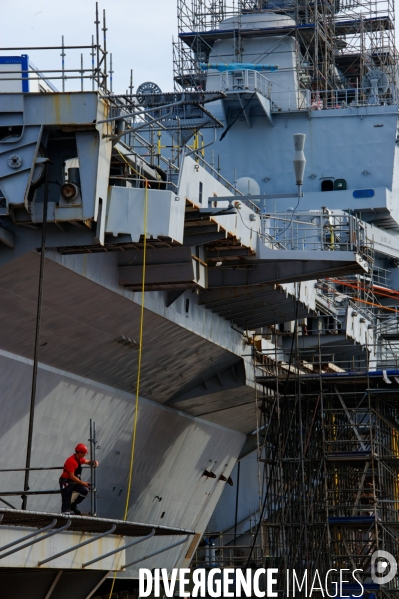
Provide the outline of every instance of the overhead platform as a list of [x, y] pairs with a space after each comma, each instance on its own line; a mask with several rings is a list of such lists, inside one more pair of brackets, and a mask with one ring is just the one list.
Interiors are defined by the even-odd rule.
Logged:
[[[301, 378], [308, 381], [315, 380], [319, 381], [320, 377], [324, 381], [330, 381], [336, 383], [352, 381], [356, 384], [360, 382], [366, 382], [369, 380], [378, 382], [379, 386], [383, 385], [382, 388], [389, 389], [389, 385], [384, 380], [384, 375], [387, 377], [399, 377], [399, 370], [395, 369], [396, 370], [376, 370], [368, 372], [362, 371], [348, 371], [340, 373], [315, 373], [302, 375]], [[259, 382], [275, 379], [277, 377], [266, 376], [268, 377], [261, 377], [262, 381], [259, 378]]]
[[[89, 599], [112, 572], [123, 570], [152, 556], [160, 554], [186, 542], [194, 533], [194, 531], [150, 524], [108, 519], [15, 510], [1, 510], [0, 509], [0, 586], [2, 599], [14, 599], [21, 597], [31, 597], [39, 599], [60, 599], [72, 597], [76, 599]], [[145, 541], [154, 536], [167, 536], [161, 549], [149, 553]], [[143, 543], [139, 556], [131, 562], [125, 550]]]
[[[362, 27], [368, 31], [379, 31], [394, 30], [394, 24], [388, 15], [361, 19], [347, 19], [335, 22], [335, 35], [340, 36], [353, 35], [359, 33]], [[179, 38], [192, 49], [194, 42], [197, 49], [208, 54], [210, 49], [216, 40], [233, 38], [237, 33], [238, 29], [213, 29], [213, 30], [194, 32], [189, 31], [180, 33]], [[274, 27], [264, 27], [257, 29], [241, 29], [239, 32], [241, 38], [251, 38], [271, 36], [282, 36], [289, 35], [294, 36], [299, 32], [302, 38], [307, 38], [311, 39], [314, 34], [314, 23], [304, 24]]]
[[256, 91], [248, 90], [238, 90], [226, 92], [226, 97], [222, 102], [226, 122], [228, 127], [232, 123], [237, 116], [238, 113], [242, 113], [249, 128], [252, 126], [251, 116], [254, 111], [260, 110], [268, 119], [271, 124], [273, 124], [271, 112], [271, 100], [260, 93]]
[[213, 268], [208, 274], [208, 288], [234, 286], [255, 285], [265, 283], [283, 283], [294, 282], [331, 277], [333, 272], [339, 273], [343, 276], [356, 272], [364, 272], [367, 268], [366, 261], [353, 252], [306, 251], [272, 250], [260, 245], [256, 257], [248, 257], [245, 262], [229, 264], [228, 268]]
[[342, 516], [336, 517], [329, 517], [328, 522], [331, 527], [331, 525], [342, 526], [367, 527], [373, 524], [376, 519], [374, 515], [369, 516], [350, 516], [346, 517]]
[[[352, 252], [269, 250], [262, 246], [256, 257], [251, 255], [251, 250], [234, 240], [225, 239], [218, 244], [209, 242], [209, 261], [206, 256], [199, 258], [192, 254], [189, 247], [164, 247], [162, 253], [151, 246], [146, 255], [146, 277], [145, 282], [146, 290], [185, 288], [193, 287], [196, 283], [195, 264], [207, 268], [207, 289], [240, 286], [286, 283], [362, 273], [367, 269], [367, 264], [360, 256]], [[144, 252], [140, 249], [135, 250], [127, 250], [119, 254], [119, 284], [133, 291], [141, 289]]]
[[101, 533], [105, 532], [115, 525], [115, 528], [112, 534], [132, 537], [137, 536], [146, 536], [154, 530], [154, 536], [189, 535], [196, 534], [192, 530], [169, 527], [146, 523], [147, 524], [128, 521], [84, 516], [62, 515], [64, 514], [25, 511], [0, 508], [0, 526], [15, 526], [40, 528], [50, 525], [55, 518], [54, 530], [62, 527], [68, 520], [72, 520], [68, 530], [71, 531], [93, 533]]
[[366, 450], [360, 451], [343, 451], [329, 452], [325, 454], [325, 460], [333, 462], [343, 462], [349, 464], [368, 461], [373, 457], [372, 452]]

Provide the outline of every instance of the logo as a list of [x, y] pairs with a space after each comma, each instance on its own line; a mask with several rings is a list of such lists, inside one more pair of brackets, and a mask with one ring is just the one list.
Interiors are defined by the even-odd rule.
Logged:
[[378, 550], [372, 554], [371, 561], [371, 577], [373, 582], [381, 585], [389, 582], [397, 575], [397, 562], [393, 555], [386, 551]]

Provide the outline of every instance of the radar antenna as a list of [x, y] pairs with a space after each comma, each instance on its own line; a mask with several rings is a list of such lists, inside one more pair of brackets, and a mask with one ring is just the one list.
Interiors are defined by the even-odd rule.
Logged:
[[386, 74], [382, 70], [378, 69], [370, 69], [364, 76], [362, 80], [362, 88], [366, 93], [370, 104], [379, 104], [379, 100], [378, 96], [382, 96], [386, 94], [388, 89], [388, 79]]

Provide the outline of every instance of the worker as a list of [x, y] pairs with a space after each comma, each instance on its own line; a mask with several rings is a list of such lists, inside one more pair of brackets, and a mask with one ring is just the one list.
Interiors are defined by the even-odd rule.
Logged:
[[81, 515], [81, 511], [76, 507], [80, 503], [87, 497], [90, 487], [90, 483], [81, 480], [82, 464], [87, 464], [96, 467], [98, 466], [98, 462], [94, 460], [92, 462], [84, 457], [89, 453], [86, 444], [80, 443], [75, 447], [75, 454], [71, 455], [65, 462], [62, 474], [59, 480], [60, 484], [62, 499], [62, 506], [61, 511], [68, 514], [72, 512], [76, 515]]

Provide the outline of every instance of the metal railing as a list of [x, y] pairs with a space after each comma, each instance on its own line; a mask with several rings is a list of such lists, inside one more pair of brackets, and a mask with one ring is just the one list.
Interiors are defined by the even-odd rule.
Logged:
[[285, 212], [287, 213], [262, 214], [262, 233], [266, 246], [275, 249], [298, 250], [352, 251], [360, 251], [366, 242], [363, 229], [356, 217], [346, 214], [334, 215], [306, 212]]
[[373, 88], [355, 88], [332, 90], [312, 91], [310, 97], [310, 109], [315, 110], [340, 109], [352, 106], [361, 106], [378, 105], [395, 104], [399, 103], [398, 89], [391, 90], [386, 94], [378, 95], [378, 88]]
[[378, 88], [355, 88], [331, 90], [310, 90], [306, 89], [292, 90], [285, 90], [273, 89], [271, 94], [272, 106], [272, 112], [290, 111], [297, 110], [322, 110], [341, 109], [349, 107], [374, 106], [379, 105], [399, 104], [399, 91], [396, 89], [390, 90], [385, 94], [378, 95]]
[[[91, 45], [69, 45], [65, 43], [64, 36], [61, 37], [61, 44], [57, 46], [6, 47], [0, 48], [2, 55], [12, 54], [14, 58], [20, 51], [26, 60], [20, 63], [15, 60], [6, 65], [0, 65], [0, 93], [2, 81], [6, 83], [4, 91], [9, 91], [9, 85], [13, 82], [21, 81], [21, 91], [29, 91], [22, 88], [23, 83], [38, 82], [37, 91], [57, 91], [52, 82], [56, 81], [61, 82], [61, 91], [66, 92], [66, 81], [72, 82], [71, 91], [84, 91], [85, 82], [90, 81], [88, 86], [92, 90], [112, 91], [112, 78], [113, 74], [112, 55], [108, 53], [106, 32], [107, 28], [105, 11], [103, 11], [101, 23], [98, 2], [96, 2], [95, 17], [95, 31], [91, 38]], [[42, 53], [44, 51], [60, 51], [61, 63], [60, 68], [43, 68], [37, 69], [31, 62], [26, 54], [31, 51]], [[76, 66], [69, 67], [73, 59]], [[39, 83], [46, 84], [40, 89]], [[22, 68], [17, 68], [19, 63]], [[68, 60], [66, 60], [68, 50]], [[15, 65], [15, 69], [11, 65]]]
[[[2, 498], [6, 497], [21, 497], [21, 499], [28, 496], [45, 495], [52, 495], [61, 493], [60, 489], [45, 489], [47, 490], [39, 489], [41, 490], [15, 491], [0, 491], [0, 502], [7, 505], [13, 509], [18, 509]], [[96, 478], [95, 467], [91, 466], [88, 466], [83, 468], [90, 471], [90, 487], [89, 489], [91, 505], [91, 515], [95, 515], [97, 510], [96, 491], [97, 493], [96, 484]], [[10, 468], [0, 469], [0, 473], [21, 473], [36, 471], [46, 471], [57, 470], [62, 473], [63, 467], [61, 466], [55, 466], [53, 467], [43, 467], [21, 468]]]
[[232, 71], [226, 71], [220, 74], [221, 90], [225, 92], [238, 91], [258, 92], [265, 97], [270, 99], [272, 92], [272, 82], [259, 72], [251, 70], [243, 69], [244, 70]]
[[[219, 169], [216, 169], [203, 158], [200, 154], [200, 150], [195, 155], [195, 160], [210, 174], [218, 181], [223, 184], [226, 189], [234, 195], [240, 196], [243, 194], [239, 190], [220, 174]], [[257, 206], [251, 202], [255, 207]]]
[[[90, 448], [90, 457], [91, 465], [81, 464], [84, 470], [90, 470], [90, 485], [89, 489], [90, 499], [90, 516], [97, 515], [97, 483], [96, 468], [93, 464], [96, 460], [97, 439], [96, 438], [96, 424], [90, 418], [90, 436], [88, 440]], [[0, 502], [5, 504], [14, 509], [18, 509], [2, 498], [7, 497], [21, 497], [22, 500], [28, 496], [60, 494], [60, 488], [56, 489], [41, 489], [17, 491], [8, 491], [0, 490]], [[0, 474], [5, 473], [19, 473], [47, 471], [58, 470], [60, 475], [63, 471], [63, 466], [53, 466], [49, 467], [34, 467], [12, 468], [0, 468]]]
[[282, 89], [274, 90], [274, 88], [271, 95], [272, 105], [272, 112], [292, 111], [301, 110], [309, 110], [311, 105], [311, 91], [306, 89], [290, 90], [280, 90]]
[[221, 532], [208, 535], [200, 545], [197, 550], [191, 563], [192, 567], [200, 567], [211, 568], [216, 567], [225, 568], [229, 567], [238, 568], [245, 566], [252, 546], [251, 563], [261, 564], [263, 554], [260, 539], [260, 535], [255, 545], [252, 547], [255, 535], [251, 522], [251, 528], [245, 533], [231, 533]]

